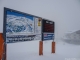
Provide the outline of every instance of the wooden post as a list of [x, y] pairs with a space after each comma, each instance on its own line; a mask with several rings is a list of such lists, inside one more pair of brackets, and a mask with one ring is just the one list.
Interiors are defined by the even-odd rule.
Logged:
[[43, 55], [43, 41], [39, 41], [39, 55]]
[[1, 60], [3, 55], [4, 49], [4, 42], [3, 37], [1, 32], [0, 34], [0, 60]]
[[52, 42], [52, 53], [55, 53], [55, 42]]

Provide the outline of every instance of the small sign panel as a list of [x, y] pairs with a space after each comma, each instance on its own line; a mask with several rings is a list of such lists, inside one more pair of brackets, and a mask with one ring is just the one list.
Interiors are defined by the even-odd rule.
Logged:
[[43, 40], [54, 40], [54, 33], [43, 33]]
[[29, 36], [23, 35], [7, 35], [6, 39], [6, 43], [10, 43], [21, 42], [26, 41], [30, 41], [34, 40], [34, 39], [36, 35], [27, 35]]

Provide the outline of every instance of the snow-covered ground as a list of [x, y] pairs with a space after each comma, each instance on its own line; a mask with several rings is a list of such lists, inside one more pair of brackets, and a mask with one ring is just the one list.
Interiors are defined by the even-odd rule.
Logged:
[[43, 56], [39, 56], [39, 40], [37, 41], [30, 41], [15, 43], [7, 44], [7, 60], [80, 60], [80, 45], [76, 45], [70, 44], [60, 41], [61, 42], [56, 42], [56, 53], [52, 54], [51, 51], [51, 42], [53, 41], [44, 41], [44, 43], [43, 50], [44, 48], [43, 53], [44, 51]]

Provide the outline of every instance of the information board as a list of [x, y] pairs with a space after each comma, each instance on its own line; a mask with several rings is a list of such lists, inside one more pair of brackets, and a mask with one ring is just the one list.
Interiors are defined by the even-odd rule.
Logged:
[[8, 8], [4, 8], [4, 20], [3, 31], [4, 39], [6, 43], [12, 43], [25, 41], [40, 40], [54, 40], [54, 22], [46, 19], [44, 19], [40, 17], [35, 16], [30, 14], [25, 13], [15, 10]]
[[48, 40], [54, 40], [54, 22], [46, 19], [43, 19], [42, 22], [42, 39], [43, 41]]
[[11, 43], [25, 41], [39, 40], [41, 40], [41, 25], [42, 27], [41, 22], [42, 21], [41, 18], [36, 16], [25, 13], [15, 10], [7, 8], [4, 8], [4, 28], [3, 26], [4, 30], [3, 28], [4, 38], [6, 39], [3, 39], [7, 42], [5, 43]]

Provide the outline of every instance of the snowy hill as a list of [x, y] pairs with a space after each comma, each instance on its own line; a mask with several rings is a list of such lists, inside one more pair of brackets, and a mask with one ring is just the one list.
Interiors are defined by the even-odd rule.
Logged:
[[67, 42], [68, 43], [73, 44], [80, 45], [80, 30], [70, 33], [68, 33], [64, 36], [63, 41]]

